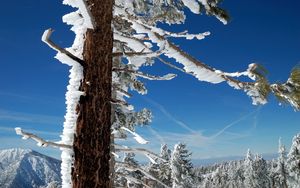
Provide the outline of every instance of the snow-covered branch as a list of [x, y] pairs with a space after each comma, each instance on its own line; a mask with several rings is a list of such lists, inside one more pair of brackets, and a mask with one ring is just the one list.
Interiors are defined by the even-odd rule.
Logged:
[[64, 54], [73, 60], [77, 62], [82, 66], [84, 66], [84, 64], [85, 64], [83, 60], [77, 57], [65, 49], [60, 47], [61, 46], [56, 45], [52, 40], [50, 40], [51, 35], [54, 31], [54, 30], [50, 28], [46, 30], [45, 30], [42, 36], [42, 41], [48, 45], [50, 47], [56, 51], [60, 53], [63, 53]]
[[[156, 164], [155, 160], [153, 160], [152, 157], [160, 160], [164, 162], [166, 162], [166, 160], [162, 158], [158, 155], [153, 152], [150, 151], [144, 148], [131, 148], [126, 146], [122, 146], [115, 144], [115, 151], [118, 152], [130, 152], [139, 153], [144, 155], [150, 159], [152, 163]], [[151, 158], [149, 158], [150, 156]]]
[[132, 73], [140, 77], [150, 80], [170, 80], [176, 77], [176, 75], [174, 74], [168, 74], [161, 77], [159, 76], [155, 76], [143, 73], [139, 71], [133, 70], [126, 68], [113, 68], [113, 71], [118, 72], [127, 72]]
[[163, 52], [163, 50], [161, 50], [154, 52], [144, 52], [144, 50], [143, 50], [139, 52], [133, 52], [129, 51], [125, 52], [126, 51], [120, 52], [113, 52], [113, 56], [116, 57], [122, 56], [127, 57], [134, 56], [138, 56], [151, 58], [152, 57], [156, 57], [162, 54]]
[[121, 93], [125, 96], [129, 98], [132, 97], [132, 94], [128, 93], [128, 92], [121, 88], [116, 84], [114, 84], [113, 87], [113, 89], [117, 90], [116, 91]]
[[128, 132], [134, 136], [133, 138], [139, 143], [142, 144], [146, 144], [150, 141], [148, 141], [143, 138], [138, 134], [137, 133], [132, 131], [125, 127], [122, 127], [120, 128]]
[[154, 177], [143, 169], [137, 166], [133, 166], [127, 163], [116, 161], [116, 165], [120, 167], [122, 167], [129, 171], [139, 171], [149, 178], [157, 182], [166, 188], [171, 188], [156, 178]]
[[84, 20], [84, 27], [92, 29], [94, 29], [94, 20], [91, 13], [89, 8], [86, 2], [86, 0], [79, 0], [75, 1], [71, 0], [64, 0], [63, 3], [63, 4], [70, 5], [70, 6], [78, 8]]
[[66, 144], [56, 143], [58, 142], [53, 142], [45, 140], [42, 138], [37, 136], [37, 135], [23, 131], [20, 127], [16, 127], [15, 130], [17, 135], [21, 135], [22, 137], [22, 139], [31, 139], [37, 142], [37, 145], [43, 147], [51, 146], [59, 148], [63, 148], [72, 149], [72, 146]]
[[113, 104], [115, 104], [122, 105], [128, 107], [129, 105], [127, 102], [122, 100], [111, 98], [111, 101], [109, 101]]

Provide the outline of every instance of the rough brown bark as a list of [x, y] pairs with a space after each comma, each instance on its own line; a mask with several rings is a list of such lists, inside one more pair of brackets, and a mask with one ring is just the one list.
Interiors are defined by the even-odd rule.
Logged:
[[85, 64], [84, 71], [84, 79], [82, 83], [81, 90], [85, 91], [86, 95], [81, 97], [79, 104], [79, 114], [77, 122], [77, 128], [73, 148], [74, 146], [75, 157], [74, 168], [72, 174], [74, 188], [108, 188], [112, 186], [110, 180], [110, 170], [109, 162], [110, 158], [111, 114], [111, 108], [112, 68], [112, 59], [113, 37], [111, 25], [112, 20], [113, 0], [88, 0], [88, 4], [91, 8], [91, 13], [95, 21], [95, 29], [87, 31], [84, 49], [84, 60]]

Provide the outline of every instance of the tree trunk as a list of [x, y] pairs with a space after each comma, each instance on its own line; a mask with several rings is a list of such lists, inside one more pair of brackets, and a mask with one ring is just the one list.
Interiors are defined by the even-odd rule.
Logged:
[[91, 13], [94, 20], [94, 30], [88, 30], [86, 36], [83, 55], [86, 66], [84, 68], [84, 80], [82, 81], [81, 90], [85, 91], [86, 95], [81, 97], [78, 108], [79, 112], [77, 123], [76, 135], [74, 141], [74, 149], [75, 157], [74, 168], [72, 174], [74, 188], [108, 188], [112, 186], [110, 180], [110, 147], [111, 125], [111, 104], [112, 72], [112, 59], [113, 37], [111, 25], [112, 21], [113, 0], [88, 0], [88, 4], [91, 8]]

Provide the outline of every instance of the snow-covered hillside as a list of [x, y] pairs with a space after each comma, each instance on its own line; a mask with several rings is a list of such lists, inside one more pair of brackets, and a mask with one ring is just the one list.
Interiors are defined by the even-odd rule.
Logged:
[[27, 149], [9, 149], [5, 150], [0, 150], [0, 187], [3, 188], [52, 188], [55, 184], [59, 185], [61, 181], [60, 174], [60, 161], [56, 159], [46, 156], [34, 151]]

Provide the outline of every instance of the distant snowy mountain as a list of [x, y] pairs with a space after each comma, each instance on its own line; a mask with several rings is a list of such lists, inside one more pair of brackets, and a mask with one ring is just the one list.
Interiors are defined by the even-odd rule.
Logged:
[[5, 150], [0, 150], [0, 187], [3, 188], [57, 188], [61, 181], [60, 174], [60, 161], [56, 159], [46, 156], [34, 151], [27, 149], [9, 149]]

